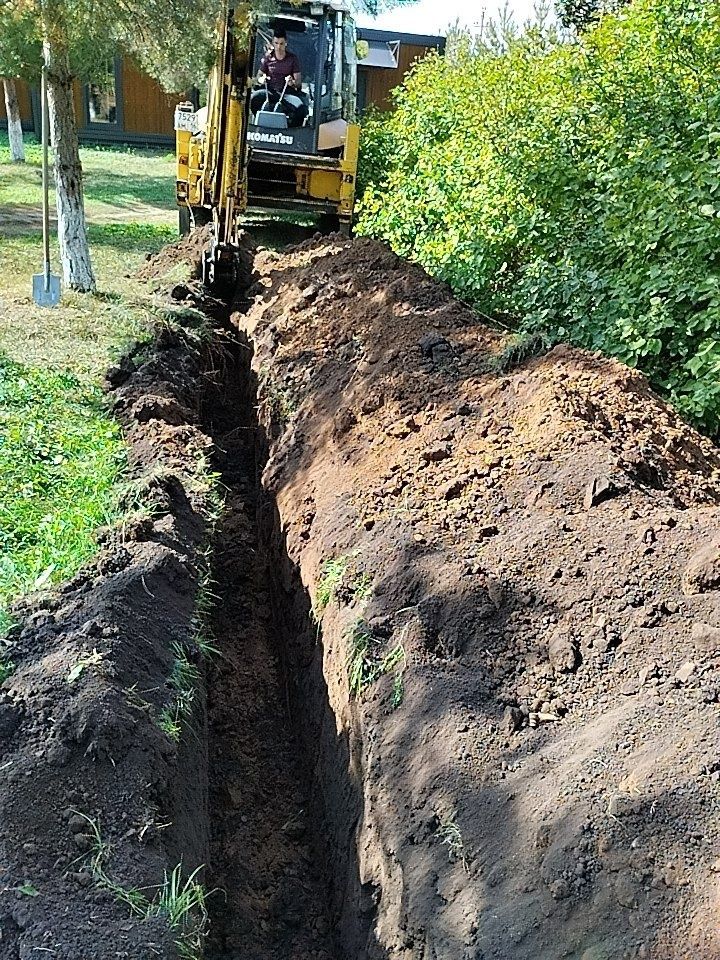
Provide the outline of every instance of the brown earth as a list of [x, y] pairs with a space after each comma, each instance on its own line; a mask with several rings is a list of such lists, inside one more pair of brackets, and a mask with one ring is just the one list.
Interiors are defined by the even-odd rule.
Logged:
[[190, 267], [192, 276], [196, 279], [200, 276], [200, 264], [203, 251], [209, 241], [210, 233], [210, 226], [205, 226], [178, 240], [174, 243], [165, 246], [157, 253], [147, 255], [146, 262], [137, 272], [136, 276], [142, 280], [161, 280], [171, 270], [181, 264]]
[[[349, 956], [485, 960], [720, 957], [718, 926], [720, 851], [718, 728], [720, 608], [720, 455], [654, 395], [641, 375], [609, 360], [564, 347], [503, 373], [503, 339], [423, 273], [372, 241], [335, 238], [258, 258], [257, 303], [240, 322], [255, 338], [262, 420], [271, 442], [263, 483], [276, 504], [276, 555], [287, 552], [286, 587], [295, 567], [306, 595], [331, 598], [321, 615], [320, 655], [298, 641], [301, 617], [290, 623], [287, 649], [297, 708], [317, 686], [317, 656], [321, 656], [333, 726], [327, 734], [327, 716], [303, 724], [307, 748], [316, 760], [320, 792], [332, 799], [347, 753], [354, 801], [336, 805], [333, 857], [350, 829], [358, 863], [332, 901], [348, 943], [358, 934], [358, 891], [366, 891], [372, 920], [365, 943]], [[347, 690], [352, 668], [365, 681], [359, 696]]]
[[[310, 782], [288, 718], [267, 596], [266, 561], [257, 536], [256, 420], [250, 395], [249, 350], [223, 329], [199, 324], [197, 311], [227, 319], [228, 309], [192, 283], [173, 286], [173, 298], [184, 298], [186, 326], [161, 327], [151, 347], [139, 347], [107, 373], [114, 411], [125, 427], [133, 477], [124, 498], [129, 511], [119, 527], [102, 531], [97, 561], [59, 591], [32, 598], [15, 609], [20, 622], [7, 637], [3, 660], [15, 666], [0, 692], [0, 959], [22, 960], [42, 954], [72, 960], [149, 960], [153, 957], [264, 960], [329, 960], [337, 955], [312, 830], [304, 815]], [[199, 870], [213, 922], [209, 939], [201, 910], [173, 928], [163, 910], [152, 910], [178, 865], [185, 881]], [[148, 264], [156, 280], [199, 248], [195, 237]], [[189, 709], [179, 710], [178, 662], [191, 671]], [[216, 485], [207, 485], [210, 468], [219, 472]]]
[[[150, 351], [137, 350], [109, 373], [113, 402], [128, 436], [135, 480], [127, 497], [141, 509], [119, 528], [103, 532], [98, 560], [62, 590], [25, 604], [8, 646], [16, 671], [0, 688], [0, 952], [1, 960], [175, 957], [180, 935], [191, 946], [199, 916], [184, 930], [172, 930], [162, 915], [145, 919], [130, 911], [121, 892], [143, 887], [148, 901], [178, 863], [187, 877], [202, 863], [211, 921], [206, 960], [579, 960], [720, 958], [717, 924], [720, 853], [718, 730], [720, 607], [720, 459], [715, 448], [679, 420], [649, 389], [643, 378], [618, 364], [563, 347], [514, 367], [504, 340], [436, 283], [377, 244], [334, 237], [255, 257], [254, 304], [245, 316], [247, 281], [239, 292], [235, 321], [253, 337], [251, 344], [222, 330], [228, 310], [192, 283], [176, 285], [172, 294], [221, 325], [163, 329]], [[164, 710], [178, 711], [178, 655], [195, 667], [192, 702], [176, 740], [158, 725]], [[145, 274], [157, 282], [181, 260], [195, 265], [202, 243], [194, 236], [146, 264]], [[93, 869], [93, 837], [88, 818], [100, 829], [104, 881]], [[220, 474], [223, 508], [202, 478], [209, 464]]]
[[186, 726], [199, 731], [199, 741], [186, 736], [176, 743], [159, 727], [163, 710], [175, 711], [176, 692], [170, 680], [178, 649], [201, 673], [204, 667], [193, 629], [193, 607], [213, 505], [212, 492], [198, 474], [197, 462], [210, 455], [211, 442], [199, 427], [199, 409], [217, 358], [203, 351], [193, 331], [161, 329], [148, 358], [141, 347], [110, 372], [113, 408], [126, 429], [133, 480], [124, 496], [128, 513], [122, 525], [99, 533], [101, 548], [96, 561], [61, 589], [18, 606], [19, 624], [9, 632], [4, 653], [16, 668], [0, 689], [0, 956], [5, 960], [44, 956], [80, 960], [174, 956], [177, 936], [161, 916], [142, 920], [130, 913], [122, 891], [142, 889], [151, 901], [163, 879], [181, 860], [190, 870], [208, 860], [207, 819], [197, 814], [206, 810], [205, 706], [202, 686], [198, 684]]

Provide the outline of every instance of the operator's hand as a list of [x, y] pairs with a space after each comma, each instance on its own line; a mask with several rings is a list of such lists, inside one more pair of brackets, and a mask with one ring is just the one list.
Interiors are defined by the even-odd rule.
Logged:
[[268, 81], [269, 77], [261, 71], [259, 71], [258, 75], [258, 79], [260, 83], [265, 83]]

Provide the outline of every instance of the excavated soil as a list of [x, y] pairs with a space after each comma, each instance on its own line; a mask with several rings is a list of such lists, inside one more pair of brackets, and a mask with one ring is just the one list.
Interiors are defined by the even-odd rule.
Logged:
[[[720, 610], [720, 457], [714, 447], [674, 416], [636, 372], [567, 347], [513, 366], [504, 340], [438, 284], [376, 243], [333, 237], [255, 256], [253, 284], [244, 276], [230, 333], [226, 305], [207, 297], [193, 280], [172, 292], [211, 317], [211, 326], [162, 328], [152, 349], [134, 352], [108, 373], [110, 396], [128, 437], [134, 475], [127, 502], [138, 509], [120, 527], [101, 532], [98, 559], [67, 586], [22, 605], [6, 653], [16, 669], [0, 688], [0, 959], [25, 960], [44, 955], [72, 960], [173, 958], [197, 936], [196, 923], [172, 930], [164, 916], [138, 916], [125, 894], [142, 887], [148, 901], [177, 864], [211, 890], [205, 960], [612, 960], [623, 957], [717, 960], [720, 862], [718, 727]], [[203, 240], [192, 236], [146, 264], [146, 277], [161, 281], [181, 260], [195, 267]], [[178, 655], [191, 665], [193, 695], [176, 737], [159, 721], [178, 705]]]
[[197, 684], [183, 736], [178, 743], [160, 728], [164, 710], [174, 716], [177, 691], [170, 682], [178, 649], [201, 675], [205, 668], [193, 627], [195, 593], [202, 571], [213, 505], [211, 492], [198, 475], [197, 463], [210, 457], [213, 444], [201, 428], [199, 415], [206, 393], [215, 391], [218, 363], [228, 348], [219, 337], [211, 352], [191, 329], [159, 329], [153, 349], [138, 349], [108, 373], [113, 409], [126, 428], [133, 478], [124, 497], [128, 514], [120, 526], [99, 532], [100, 551], [95, 562], [56, 592], [33, 598], [16, 609], [20, 623], [9, 632], [3, 653], [16, 669], [0, 688], [0, 957], [7, 960], [44, 956], [76, 960], [175, 956], [176, 935], [162, 918], [132, 915], [122, 892], [141, 889], [151, 900], [164, 876], [182, 861], [191, 870], [208, 860], [206, 707], [202, 682]]
[[[362, 934], [357, 910], [371, 917], [365, 940], [350, 956], [484, 960], [720, 957], [718, 930], [720, 851], [718, 728], [720, 605], [720, 456], [654, 395], [641, 375], [607, 359], [563, 347], [504, 372], [503, 340], [438, 284], [373, 241], [334, 239], [257, 259], [256, 305], [239, 322], [251, 331], [270, 457], [262, 481], [277, 505], [276, 554], [288, 553], [283, 610], [299, 584], [314, 599], [321, 625], [315, 659], [298, 643], [303, 618], [291, 621], [286, 638], [294, 703], [330, 819], [331, 858], [349, 847], [357, 851], [357, 866], [331, 900], [346, 944]], [[315, 702], [319, 655], [333, 722], [303, 714], [303, 702]], [[346, 753], [353, 796], [337, 799], [337, 768]]]
[[210, 239], [210, 226], [204, 226], [181, 238], [174, 243], [166, 246], [156, 253], [147, 255], [145, 264], [137, 271], [136, 276], [142, 280], [161, 280], [171, 271], [179, 265], [183, 264], [188, 267], [194, 280], [199, 278], [202, 254]]

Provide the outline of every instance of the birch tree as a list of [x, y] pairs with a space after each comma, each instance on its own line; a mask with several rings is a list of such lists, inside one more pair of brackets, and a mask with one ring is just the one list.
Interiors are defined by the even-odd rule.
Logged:
[[[4, 94], [11, 158], [13, 162], [24, 162], [25, 158], [23, 138], [16, 83], [17, 79], [28, 79], [32, 72], [31, 61], [39, 57], [39, 47], [34, 38], [34, 30], [27, 18], [4, 15], [0, 33], [0, 75], [3, 79]], [[0, 14], [6, 14], [0, 1]]]
[[21, 119], [17, 95], [15, 79], [4, 78], [3, 82], [11, 161], [15, 163], [21, 163], [25, 161], [25, 157]]

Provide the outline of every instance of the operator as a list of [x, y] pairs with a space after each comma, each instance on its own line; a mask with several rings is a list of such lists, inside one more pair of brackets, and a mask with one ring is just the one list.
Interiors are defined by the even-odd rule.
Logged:
[[255, 112], [262, 109], [266, 99], [271, 110], [281, 97], [280, 109], [287, 114], [289, 126], [301, 126], [308, 113], [308, 109], [302, 94], [302, 69], [298, 57], [287, 48], [287, 35], [284, 28], [276, 27], [273, 32], [272, 46], [261, 61], [257, 81], [264, 85], [263, 89], [255, 91], [251, 100], [251, 109]]

